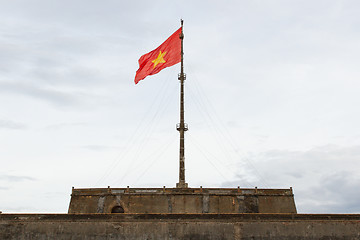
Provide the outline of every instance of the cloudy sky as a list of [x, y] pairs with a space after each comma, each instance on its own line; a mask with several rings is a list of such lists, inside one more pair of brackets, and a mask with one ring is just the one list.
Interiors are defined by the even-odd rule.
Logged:
[[67, 212], [72, 185], [77, 188], [102, 187], [174, 187], [178, 179], [178, 155], [179, 135], [174, 126], [179, 122], [179, 84], [177, 78], [180, 68], [179, 64], [147, 78], [135, 86], [134, 79], [139, 57], [155, 48], [180, 27], [180, 19], [184, 18], [186, 90], [185, 119], [190, 126], [186, 136], [186, 179], [191, 187], [226, 187], [293, 188], [299, 213], [360, 213], [360, 28], [360, 2], [348, 0], [199, 1], [31, 0], [0, 0], [0, 212]]

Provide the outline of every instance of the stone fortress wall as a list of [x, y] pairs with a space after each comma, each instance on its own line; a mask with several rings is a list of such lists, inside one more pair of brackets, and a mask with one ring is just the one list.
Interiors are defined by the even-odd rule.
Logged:
[[255, 188], [251, 189], [235, 188], [133, 188], [112, 188], [107, 188], [72, 189], [71, 200], [68, 213], [110, 213], [114, 212], [125, 213], [296, 213], [294, 197], [292, 189], [259, 189]]
[[350, 240], [360, 239], [360, 214], [258, 214], [254, 213], [248, 214], [241, 214], [0, 214], [0, 240], [35, 240], [49, 239], [66, 240], [70, 239], [77, 240], [93, 239], [100, 240], [116, 239], [131, 240], [153, 240], [157, 239], [188, 240], [222, 240], [226, 239], [243, 240], [303, 240], [334, 239]]
[[73, 189], [68, 214], [10, 214], [0, 213], [0, 240], [34, 240], [61, 239], [84, 240], [92, 239], [101, 240], [115, 239], [130, 240], [153, 240], [157, 239], [178, 240], [223, 240], [227, 239], [244, 240], [284, 240], [351, 239], [360, 239], [360, 214], [297, 214], [292, 189], [266, 189], [218, 188], [108, 188]]

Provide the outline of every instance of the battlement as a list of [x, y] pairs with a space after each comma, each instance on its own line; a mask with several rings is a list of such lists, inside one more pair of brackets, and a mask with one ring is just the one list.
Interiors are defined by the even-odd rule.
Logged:
[[291, 196], [293, 195], [292, 188], [288, 189], [269, 189], [247, 188], [201, 188], [165, 188], [167, 187], [159, 188], [113, 188], [107, 187], [109, 188], [86, 188], [72, 189], [72, 195], [91, 195], [118, 194], [182, 194], [192, 194], [190, 195], [198, 194], [202, 195], [203, 194], [228, 195], [264, 195], [271, 196], [269, 195], [278, 196], [283, 196], [287, 195]]

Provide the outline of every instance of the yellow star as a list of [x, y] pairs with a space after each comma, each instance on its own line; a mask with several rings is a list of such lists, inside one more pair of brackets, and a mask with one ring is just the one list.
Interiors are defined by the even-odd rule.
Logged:
[[162, 53], [161, 50], [158, 56], [155, 60], [151, 61], [154, 63], [154, 67], [152, 68], [154, 68], [160, 63], [164, 63], [166, 62], [163, 58], [166, 53], [167, 52]]

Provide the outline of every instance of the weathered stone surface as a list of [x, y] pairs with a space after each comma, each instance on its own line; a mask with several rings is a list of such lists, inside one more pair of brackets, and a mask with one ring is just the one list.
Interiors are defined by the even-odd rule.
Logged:
[[89, 239], [103, 240], [114, 239], [174, 239], [207, 239], [211, 240], [230, 239], [243, 240], [304, 239], [360, 239], [360, 214], [348, 215], [341, 214], [337, 215], [327, 214], [316, 215], [310, 214], [0, 214], [0, 240], [13, 240], [72, 239], [76, 240]]
[[251, 189], [229, 188], [188, 188], [184, 189], [172, 188], [92, 188], [88, 189], [73, 189], [68, 213], [111, 213], [115, 206], [121, 206], [125, 213], [296, 213], [294, 197], [291, 189]]

